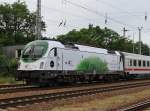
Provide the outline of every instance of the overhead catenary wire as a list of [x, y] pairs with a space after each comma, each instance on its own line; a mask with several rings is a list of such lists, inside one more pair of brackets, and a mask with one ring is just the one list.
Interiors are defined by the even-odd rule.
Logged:
[[[67, 22], [67, 20], [66, 15], [63, 15], [62, 20], [59, 24], [59, 28], [61, 26], [65, 27]], [[61, 3], [62, 7], [62, 11], [64, 7], [65, 9], [66, 7], [66, 0], [62, 0], [62, 5]]]
[[[52, 8], [42, 4], [40, 5], [48, 10], [46, 11], [57, 12], [62, 14], [66, 14], [73, 17], [79, 18], [80, 20], [82, 18], [83, 20], [90, 21], [89, 24], [91, 24], [91, 21], [100, 21], [99, 19], [92, 19], [92, 18], [85, 17], [81, 15], [78, 15], [70, 12], [67, 12], [68, 11], [60, 10], [60, 9]], [[59, 20], [57, 26], [59, 26], [61, 24], [62, 21], [64, 22], [62, 23], [63, 25], [62, 26], [66, 26], [67, 25], [67, 20], [66, 19], [62, 19], [60, 21]], [[34, 3], [36, 3], [36, 1], [33, 1]], [[66, 2], [65, 2], [65, 5], [66, 5]], [[103, 22], [101, 21], [101, 22]], [[64, 0], [63, 0], [64, 1]], [[63, 2], [64, 3], [64, 2]]]
[[[103, 14], [99, 12], [89, 8], [85, 6], [83, 6], [79, 4], [66, 0], [66, 2], [72, 5], [83, 9], [89, 12], [94, 13], [104, 18], [105, 18], [105, 14], [104, 16]], [[106, 18], [114, 22], [122, 25], [127, 26], [134, 29], [138, 27], [136, 26], [124, 23], [113, 18], [109, 17]]]
[[[61, 10], [48, 7], [44, 5], [41, 6], [44, 7], [52, 11], [54, 11], [60, 13], [65, 13], [71, 16], [78, 18], [84, 18], [82, 19], [90, 21], [94, 20], [94, 21], [97, 19], [93, 19], [78, 15], [68, 12]], [[123, 22], [113, 19], [115, 18], [108, 17], [107, 20], [108, 23], [108, 20], [111, 20], [116, 23], [121, 24], [122, 24], [124, 28], [124, 25], [125, 25], [132, 28], [136, 29], [138, 27], [133, 25], [123, 23]], [[72, 3], [72, 5], [79, 5], [79, 4], [74, 3], [67, 0], [65, 0], [65, 4], [66, 6], [67, 4], [66, 3]], [[106, 19], [106, 15], [102, 14], [103, 13], [98, 12], [98, 14], [100, 17], [100, 13], [102, 16], [102, 17]], [[94, 11], [94, 15], [95, 13], [96, 15], [97, 11], [92, 10], [92, 9], [90, 9], [90, 13], [92, 11], [93, 14], [93, 11]], [[88, 8], [83, 6], [82, 9], [83, 7], [88, 9]], [[78, 7], [80, 7], [78, 6], [76, 6]], [[140, 13], [142, 13], [141, 11]], [[81, 7], [81, 4], [80, 6]]]
[[122, 13], [126, 13], [126, 14], [136, 17], [140, 17], [136, 15], [131, 13], [128, 11], [113, 5], [113, 4], [107, 2], [102, 0], [95, 0], [109, 6], [113, 8], [122, 12]]
[[[48, 18], [45, 19], [52, 22], [50, 23], [54, 23], [52, 24], [56, 23], [56, 27], [59, 22], [58, 20], [55, 20]], [[80, 27], [73, 26], [69, 24], [66, 24], [68, 25], [63, 28], [69, 28], [67, 27], [74, 28], [78, 28]]]
[[[131, 13], [130, 12], [116, 6], [112, 5], [112, 4], [102, 0], [95, 0], [109, 6], [113, 8], [123, 12], [124, 13], [128, 13], [126, 14], [133, 16], [138, 17], [140, 17], [136, 15]], [[146, 22], [148, 18], [147, 11], [144, 12], [146, 13], [142, 12], [142, 13], [146, 14], [144, 16], [145, 23]]]
[[85, 20], [90, 21], [97, 21], [95, 20], [100, 21], [99, 19], [94, 19], [82, 16], [83, 15], [78, 15], [71, 12], [66, 11], [54, 8], [49, 7], [45, 5], [41, 4], [42, 6], [43, 7], [49, 10], [46, 11], [48, 11], [57, 12], [62, 14], [66, 14], [70, 16], [74, 17]]
[[[65, 2], [75, 6], [83, 9], [91, 13], [95, 14], [104, 18], [106, 18], [106, 15], [95, 10], [89, 8], [85, 6], [83, 6], [79, 4], [66, 0], [65, 1]], [[123, 25], [128, 26], [127, 28], [130, 28], [128, 27], [133, 28], [134, 30], [138, 27], [130, 24], [127, 24], [121, 21], [115, 19], [111, 17], [108, 17], [108, 20], [112, 20], [111, 21], [119, 24], [125, 26]], [[78, 15], [74, 14], [76, 15], [73, 14], [71, 15], [71, 13], [68, 14], [75, 17], [79, 18], [78, 17]], [[57, 10], [57, 12], [61, 13], [62, 12], [61, 10], [57, 9], [56, 10], [54, 8], [53, 12], [54, 10], [56, 11]], [[63, 11], [63, 12], [68, 13], [65, 11]], [[85, 16], [86, 20], [87, 20], [87, 19]], [[59, 20], [58, 24], [60, 22]], [[90, 20], [92, 20], [91, 18]], [[67, 4], [66, 3], [66, 5], [67, 5]], [[45, 6], [44, 5], [44, 7], [45, 7]], [[81, 18], [81, 17], [80, 16], [80, 18]], [[144, 29], [145, 31], [145, 28]], [[130, 30], [131, 30], [132, 29], [130, 29]]]
[[[105, 18], [105, 15], [95, 10], [89, 8], [85, 6], [83, 6], [79, 4], [66, 0], [66, 2], [72, 5], [83, 9], [89, 12], [93, 13], [102, 17]], [[126, 26], [133, 28], [136, 28], [137, 26], [132, 25], [124, 23], [121, 21], [115, 19], [111, 17], [107, 17], [107, 19], [112, 21], [116, 23], [121, 25]]]

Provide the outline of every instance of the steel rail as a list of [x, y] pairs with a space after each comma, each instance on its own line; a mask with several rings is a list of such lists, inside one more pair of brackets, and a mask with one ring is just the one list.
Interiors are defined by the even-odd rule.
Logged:
[[122, 108], [116, 111], [140, 111], [150, 106], [150, 99], [149, 99], [147, 100], [146, 100], [142, 102], [137, 103], [127, 107], [123, 108]]
[[[39, 87], [33, 86], [19, 86], [17, 87], [12, 87], [4, 88], [0, 88], [0, 94], [12, 93], [19, 92], [29, 91], [32, 90], [30, 91], [35, 90]], [[39, 88], [39, 90], [40, 90], [40, 89]]]
[[15, 87], [26, 86], [25, 84], [14, 84], [12, 85], [0, 85], [0, 88], [11, 88]]

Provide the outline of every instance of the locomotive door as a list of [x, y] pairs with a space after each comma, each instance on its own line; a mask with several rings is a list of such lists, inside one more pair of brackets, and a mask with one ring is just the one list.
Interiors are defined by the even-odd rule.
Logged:
[[50, 50], [49, 56], [50, 60], [49, 63], [51, 70], [57, 70], [58, 69], [57, 58], [58, 60], [57, 55], [57, 48], [54, 48]]

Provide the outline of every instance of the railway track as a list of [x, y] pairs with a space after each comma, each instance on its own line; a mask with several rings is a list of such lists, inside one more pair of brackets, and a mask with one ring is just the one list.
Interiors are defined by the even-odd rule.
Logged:
[[24, 86], [10, 87], [0, 88], [0, 94], [12, 93], [19, 92], [29, 91], [36, 90], [38, 88], [35, 86], [26, 86], [28, 85]]
[[143, 110], [141, 111], [150, 111], [150, 106], [147, 108], [146, 108]]
[[0, 85], [0, 94], [13, 93], [17, 92], [21, 92], [30, 90], [34, 90], [38, 87], [35, 86], [31, 86], [23, 84], [16, 84], [12, 85]]
[[[137, 103], [127, 107], [117, 110], [118, 111], [149, 111], [145, 108], [148, 108], [150, 105], [150, 99], [146, 100], [142, 102]], [[150, 107], [149, 110], [150, 111]]]
[[13, 88], [18, 87], [27, 86], [24, 84], [16, 84], [12, 85], [0, 85], [0, 89], [5, 88]]
[[[96, 82], [94, 83], [83, 83], [71, 85], [57, 86], [45, 87], [41, 88], [37, 86], [31, 86], [23, 84], [9, 85], [0, 85], [0, 94], [13, 93], [19, 92], [32, 91], [46, 90], [55, 89], [60, 89], [67, 88], [78, 87], [85, 86], [86, 88], [86, 86], [90, 87], [88, 86], [101, 85], [107, 85], [111, 83], [107, 82], [108, 83], [100, 82]], [[128, 81], [124, 81], [110, 82], [114, 84], [117, 83], [121, 83], [119, 84], [123, 83], [132, 82], [136, 82], [138, 81], [136, 80], [132, 80]], [[142, 79], [140, 80], [138, 80], [139, 82], [144, 80]], [[148, 79], [143, 79], [146, 80], [150, 80]]]
[[[98, 82], [95, 83], [86, 83], [71, 85], [58, 86], [44, 87], [43, 88], [36, 86], [30, 86], [22, 84], [12, 85], [0, 85], [0, 94], [13, 93], [20, 92], [33, 91], [48, 90], [60, 89], [67, 88], [83, 87], [89, 86], [87, 87], [92, 86], [96, 85], [94, 86], [99, 85], [107, 85], [111, 83], [106, 83], [108, 84], [104, 83]], [[113, 84], [117, 83], [116, 84], [118, 83], [123, 84], [121, 83], [128, 84], [130, 83], [124, 81], [122, 82], [118, 81], [116, 82], [112, 82]], [[129, 81], [132, 82], [136, 82], [134, 81]]]
[[81, 89], [69, 91], [58, 92], [46, 94], [36, 95], [29, 96], [19, 97], [4, 99], [0, 99], [0, 108], [2, 109], [6, 109], [10, 107], [14, 107], [22, 105], [23, 106], [27, 104], [40, 103], [38, 102], [49, 101], [64, 99], [75, 97], [77, 97], [85, 95], [90, 95], [104, 92], [108, 92], [117, 90], [121, 90], [127, 88], [132, 88], [145, 86], [149, 86], [150, 84], [150, 82], [146, 82], [144, 83], [139, 83], [120, 85], [105, 87], [89, 88], [85, 89]]
[[58, 89], [69, 88], [78, 87], [85, 86], [86, 87], [87, 86], [102, 85], [105, 83], [94, 83], [92, 84], [87, 83], [83, 84], [79, 84], [73, 85], [62, 86], [58, 86], [44, 87], [33, 86], [23, 85], [1, 85], [0, 88], [0, 94], [13, 93], [19, 92], [32, 91], [47, 90], [53, 90]]

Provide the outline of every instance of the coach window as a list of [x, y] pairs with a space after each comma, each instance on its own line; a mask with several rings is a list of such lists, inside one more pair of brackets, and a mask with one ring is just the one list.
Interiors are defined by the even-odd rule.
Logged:
[[130, 66], [130, 59], [128, 59], [128, 66]]
[[129, 62], [129, 66], [132, 66], [132, 60], [130, 58]]
[[143, 62], [143, 67], [147, 66], [146, 65], [146, 62], [144, 60]]
[[150, 66], [150, 62], [148, 60], [147, 62], [147, 67], [149, 67]]
[[136, 65], [137, 67], [137, 61], [135, 59], [133, 63], [135, 67]]
[[141, 67], [141, 60], [138, 61], [138, 66]]

